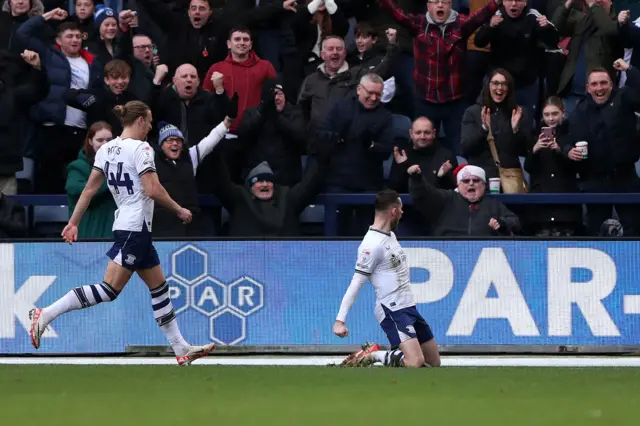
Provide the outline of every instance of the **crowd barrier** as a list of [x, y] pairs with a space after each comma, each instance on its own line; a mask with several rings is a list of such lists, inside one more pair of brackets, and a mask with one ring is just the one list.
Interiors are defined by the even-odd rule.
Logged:
[[[488, 195], [498, 199], [507, 205], [571, 204], [640, 204], [640, 193], [550, 193], [546, 194], [500, 194]], [[320, 194], [313, 204], [324, 205], [324, 236], [337, 236], [337, 219], [336, 210], [342, 205], [373, 205], [375, 201], [375, 194]], [[66, 195], [17, 195], [12, 197], [28, 208], [29, 214], [29, 223], [32, 223], [34, 206], [56, 206], [67, 205], [68, 200]], [[212, 196], [201, 195], [199, 199], [201, 206], [220, 206], [218, 200]], [[400, 194], [404, 204], [408, 205], [412, 204], [411, 197], [407, 194]]]
[[[599, 347], [640, 345], [640, 289], [637, 284], [640, 241], [426, 241], [410, 240], [403, 243], [418, 308], [430, 324], [440, 345], [562, 345]], [[365, 285], [346, 321], [351, 333], [344, 340], [332, 335], [331, 328], [344, 293], [352, 277], [359, 241], [319, 240], [299, 241], [176, 241], [155, 243], [171, 289], [170, 293], [184, 337], [193, 344], [214, 341], [224, 345], [258, 346], [319, 345], [355, 345], [367, 341], [387, 342], [374, 316], [374, 294], [370, 285]], [[30, 354], [28, 310], [47, 305], [77, 286], [101, 282], [109, 242], [59, 243], [21, 243], [0, 243], [0, 354]], [[122, 353], [127, 346], [156, 346], [167, 344], [153, 318], [149, 291], [136, 276], [114, 302], [67, 314], [53, 322], [43, 338], [40, 353]]]

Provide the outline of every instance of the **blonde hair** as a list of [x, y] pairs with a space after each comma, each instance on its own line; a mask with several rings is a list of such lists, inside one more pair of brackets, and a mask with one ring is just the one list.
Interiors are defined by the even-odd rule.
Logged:
[[138, 101], [131, 101], [123, 105], [118, 105], [113, 108], [113, 112], [118, 116], [123, 126], [129, 126], [133, 124], [137, 119], [141, 117], [145, 118], [150, 110], [149, 106], [147, 106], [144, 102]]

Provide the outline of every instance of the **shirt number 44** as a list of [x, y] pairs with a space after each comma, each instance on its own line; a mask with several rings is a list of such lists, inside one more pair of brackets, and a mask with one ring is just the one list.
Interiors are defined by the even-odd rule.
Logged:
[[120, 188], [126, 188], [128, 194], [134, 194], [134, 184], [131, 178], [129, 173], [123, 172], [123, 162], [118, 162], [116, 168], [116, 173], [110, 172], [110, 163], [106, 161], [105, 165], [104, 172], [107, 179], [107, 183], [114, 188], [114, 192], [119, 195], [120, 191]]

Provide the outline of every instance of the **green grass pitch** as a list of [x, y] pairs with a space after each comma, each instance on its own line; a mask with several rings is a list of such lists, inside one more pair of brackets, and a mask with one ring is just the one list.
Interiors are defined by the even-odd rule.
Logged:
[[409, 370], [382, 368], [355, 369], [318, 367], [228, 367], [195, 365], [187, 368], [163, 366], [0, 366], [0, 426], [103, 426], [276, 425], [332, 426], [337, 425], [404, 425], [543, 426], [640, 425], [640, 368], [592, 368], [584, 369], [544, 368], [452, 368]]

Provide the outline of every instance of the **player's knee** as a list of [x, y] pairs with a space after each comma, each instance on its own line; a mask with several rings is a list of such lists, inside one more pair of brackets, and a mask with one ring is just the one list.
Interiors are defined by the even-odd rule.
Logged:
[[441, 361], [439, 355], [437, 358], [428, 360], [426, 361], [429, 366], [434, 368], [442, 366], [441, 365]]
[[107, 282], [103, 281], [100, 285], [103, 292], [104, 291], [107, 296], [111, 302], [115, 301], [117, 298], [120, 292], [117, 288], [115, 288]]
[[404, 363], [405, 367], [412, 368], [420, 368], [424, 366], [425, 361], [423, 355], [418, 355], [420, 356], [406, 357], [405, 355]]

